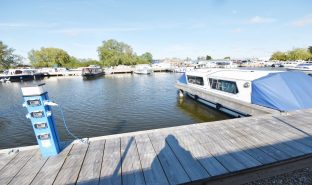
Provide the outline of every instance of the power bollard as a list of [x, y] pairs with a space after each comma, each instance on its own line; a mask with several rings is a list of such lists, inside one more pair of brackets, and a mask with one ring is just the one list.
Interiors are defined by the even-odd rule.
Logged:
[[34, 132], [39, 146], [41, 151], [42, 156], [47, 157], [57, 155], [60, 151], [60, 141], [52, 113], [51, 109], [47, 102], [49, 102], [48, 94], [43, 88], [44, 83], [39, 85], [28, 87], [21, 87], [24, 100], [23, 106], [27, 108], [28, 112], [25, 118], [30, 118]]

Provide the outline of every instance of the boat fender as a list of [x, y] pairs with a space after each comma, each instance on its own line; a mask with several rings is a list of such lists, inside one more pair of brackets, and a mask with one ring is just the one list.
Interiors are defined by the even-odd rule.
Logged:
[[218, 110], [223, 106], [221, 104], [217, 103], [216, 104], [216, 109]]
[[198, 100], [199, 97], [196, 95], [194, 97], [195, 100]]

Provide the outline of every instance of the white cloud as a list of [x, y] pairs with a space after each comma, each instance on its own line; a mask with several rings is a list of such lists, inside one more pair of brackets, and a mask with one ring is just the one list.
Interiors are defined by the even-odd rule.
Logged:
[[252, 24], [258, 24], [271, 23], [276, 21], [276, 19], [272, 18], [264, 17], [257, 16], [253, 17], [248, 20], [247, 19], [247, 23]]
[[308, 15], [304, 17], [293, 22], [292, 23], [293, 26], [298, 27], [302, 27], [310, 25], [312, 25], [312, 15]]

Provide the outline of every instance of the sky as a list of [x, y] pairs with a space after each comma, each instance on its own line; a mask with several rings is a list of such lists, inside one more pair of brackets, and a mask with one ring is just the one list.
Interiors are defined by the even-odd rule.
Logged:
[[268, 59], [274, 51], [285, 51], [300, 47], [306, 48], [312, 44], [312, 0], [306, 0], [192, 0], [97, 0], [14, 0], [0, 0], [0, 40], [10, 47], [16, 49], [15, 53], [27, 57], [27, 53], [32, 49], [38, 50], [42, 47], [52, 47], [61, 48], [77, 58], [87, 58], [98, 59], [97, 49], [104, 40], [115, 39], [129, 44], [138, 55], [147, 52], [151, 52], [154, 59], [160, 59], [170, 57], [184, 58], [188, 57], [193, 58], [209, 55], [215, 58], [223, 58], [227, 56], [234, 58], [244, 58], [257, 57], [261, 59]]

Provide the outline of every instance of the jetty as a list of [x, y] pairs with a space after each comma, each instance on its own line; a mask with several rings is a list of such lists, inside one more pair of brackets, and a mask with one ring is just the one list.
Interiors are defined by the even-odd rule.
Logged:
[[16, 149], [8, 149], [0, 150], [0, 184], [36, 184], [40, 185], [51, 184], [125, 184], [237, 184], [244, 183], [297, 169], [312, 165], [312, 109], [286, 113], [270, 114], [213, 122], [188, 125], [107, 136], [90, 138], [89, 143], [81, 143], [77, 141], [67, 144], [59, 155], [47, 158], [41, 157], [40, 152], [37, 146], [33, 146]]

